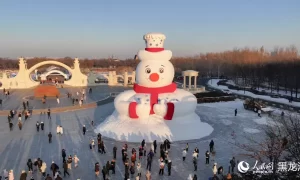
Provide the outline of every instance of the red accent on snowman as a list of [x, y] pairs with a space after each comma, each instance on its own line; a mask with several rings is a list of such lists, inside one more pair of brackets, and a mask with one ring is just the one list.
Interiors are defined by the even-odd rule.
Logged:
[[164, 48], [145, 48], [146, 51], [153, 52], [160, 52], [164, 50]]
[[[174, 82], [166, 86], [160, 87], [145, 87], [135, 83], [133, 89], [137, 94], [141, 93], [146, 94], [150, 94], [150, 104], [151, 108], [149, 114], [155, 114], [154, 109], [154, 105], [155, 105], [159, 103], [159, 99], [158, 98], [159, 94], [168, 93], [172, 93], [176, 91], [177, 86]], [[163, 45], [163, 41], [165, 38], [165, 36], [161, 34], [155, 34], [151, 33], [153, 34], [148, 34], [144, 36], [144, 38], [146, 42], [146, 46], [145, 50], [151, 53], [154, 53], [164, 51]], [[166, 105], [167, 109], [166, 113], [164, 117], [165, 120], [172, 120], [174, 113], [175, 109], [175, 105], [171, 102], [167, 102]], [[136, 111], [136, 108], [138, 104], [137, 102], [131, 102], [129, 105], [129, 117], [133, 119], [135, 119], [139, 118]], [[158, 73], [153, 73], [149, 75], [149, 80], [153, 82], [157, 82], [158, 81], [160, 77]], [[160, 47], [152, 47], [152, 46], [155, 42], [160, 41], [160, 45], [157, 44], [155, 45]]]

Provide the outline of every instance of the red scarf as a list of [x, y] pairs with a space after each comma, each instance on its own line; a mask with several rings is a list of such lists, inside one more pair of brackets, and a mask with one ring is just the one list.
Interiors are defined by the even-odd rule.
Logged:
[[166, 86], [154, 88], [150, 88], [138, 85], [139, 84], [134, 84], [133, 89], [136, 93], [143, 93], [150, 94], [150, 103], [151, 107], [150, 114], [154, 114], [153, 108], [154, 104], [157, 104], [158, 102], [158, 95], [160, 94], [167, 93], [171, 93], [175, 92], [175, 91], [177, 87], [176, 83], [171, 83], [171, 84]]

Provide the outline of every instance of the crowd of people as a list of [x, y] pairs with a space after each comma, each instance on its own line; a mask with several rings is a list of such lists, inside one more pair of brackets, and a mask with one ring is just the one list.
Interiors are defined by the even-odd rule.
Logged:
[[[131, 149], [131, 153], [128, 152], [128, 145], [125, 143], [121, 150], [122, 161], [125, 170], [124, 177], [125, 180], [132, 178], [139, 180], [142, 178], [142, 173], [141, 169], [142, 163], [142, 159], [145, 159], [146, 163], [145, 164], [147, 172], [144, 175], [147, 180], [151, 180], [151, 173], [152, 163], [156, 157], [158, 160], [159, 170], [158, 174], [162, 177], [165, 173], [165, 169], [167, 169], [167, 175], [170, 176], [172, 169], [172, 159], [169, 154], [171, 147], [171, 143], [167, 138], [159, 147], [159, 156], [156, 156], [158, 146], [156, 140], [147, 149], [145, 140], [142, 141], [139, 147]], [[28, 173], [24, 169], [21, 173], [20, 180], [26, 180], [27, 176], [32, 176], [33, 172], [39, 171], [46, 180], [59, 180], [63, 177], [70, 176], [69, 172], [72, 168], [72, 163], [74, 163], [74, 168], [78, 167], [79, 158], [75, 155], [72, 158], [72, 154], [67, 157], [66, 149], [62, 149], [62, 165], [63, 173], [60, 172], [59, 165], [52, 161], [50, 168], [52, 175], [46, 173], [47, 164], [41, 158], [33, 159], [35, 160], [28, 159], [27, 165], [28, 167]], [[95, 163], [94, 171], [96, 176], [100, 176], [100, 171], [104, 180], [109, 179], [111, 170], [111, 174], [115, 174], [117, 151], [118, 149], [115, 145], [112, 150], [113, 157], [111, 161], [109, 161], [101, 168], [99, 162]], [[234, 156], [229, 162], [230, 166], [227, 176], [224, 176], [224, 169], [222, 166], [218, 167], [218, 163], [214, 162], [212, 168], [212, 180], [232, 179], [231, 175], [234, 171], [236, 164]], [[94, 139], [90, 140], [89, 146], [90, 150], [95, 149], [101, 154], [106, 154], [106, 150], [103, 139], [100, 133], [97, 136], [97, 148]], [[209, 149], [205, 153], [205, 163], [208, 167], [210, 164], [210, 159], [214, 160], [215, 153], [214, 148], [214, 142], [212, 139], [209, 145]], [[199, 149], [196, 147], [192, 153], [192, 163], [194, 167], [194, 171], [196, 172], [198, 165]], [[7, 171], [6, 168], [3, 172], [3, 177], [12, 180], [14, 179], [13, 170]], [[189, 144], [187, 143], [183, 149], [182, 154], [182, 161], [185, 162], [189, 149]], [[36, 122], [36, 130], [44, 130], [44, 122]], [[59, 135], [63, 135], [63, 126], [58, 125], [55, 132]], [[189, 175], [188, 180], [197, 180], [198, 178], [196, 174]], [[9, 114], [9, 123], [14, 117], [15, 113], [12, 109]], [[48, 138], [49, 143], [52, 143], [52, 133], [49, 131]], [[83, 135], [86, 135], [87, 130], [85, 125], [83, 125], [82, 130]], [[47, 115], [49, 120], [51, 120], [51, 110], [48, 108]], [[18, 113], [18, 122], [22, 122], [22, 113]], [[25, 103], [24, 110], [28, 109], [30, 103]], [[23, 125], [19, 125], [20, 131]], [[25, 121], [27, 119], [25, 114]]]
[[[132, 148], [130, 153], [126, 143], [121, 148], [121, 159], [124, 166], [124, 180], [134, 179], [137, 180], [144, 179], [148, 180], [152, 179], [152, 167], [153, 161], [158, 160], [158, 167], [159, 171], [157, 172], [159, 176], [165, 176], [163, 175], [171, 176], [172, 172], [172, 157], [170, 157], [171, 143], [167, 138], [164, 142], [159, 145], [159, 151], [157, 152], [158, 145], [155, 139], [148, 148], [144, 139], [137, 148]], [[39, 172], [45, 180], [59, 180], [70, 175], [69, 171], [72, 170], [72, 167], [77, 168], [80, 161], [79, 157], [76, 154], [72, 156], [71, 154], [67, 155], [67, 150], [62, 148], [61, 152], [62, 160], [61, 164], [57, 164], [53, 160], [48, 168], [49, 170], [47, 173], [47, 166], [46, 162], [39, 158], [33, 160], [28, 158], [27, 165], [28, 171], [23, 170], [21, 171], [20, 180], [27, 180], [27, 178], [34, 180], [33, 174]], [[234, 157], [230, 160], [228, 173], [224, 174], [224, 170], [223, 166], [218, 166], [214, 159], [215, 155], [214, 142], [212, 139], [209, 145], [209, 149], [205, 153], [205, 162], [206, 166], [210, 165], [212, 160], [212, 175], [211, 180], [215, 180], [232, 179], [231, 175], [233, 174], [236, 165], [236, 161]], [[118, 151], [118, 147], [114, 146], [112, 150], [113, 158], [100, 168], [100, 162], [95, 162], [94, 169], [95, 176], [101, 176], [105, 180], [109, 179], [114, 176], [109, 176], [116, 173], [116, 164]], [[13, 110], [11, 110], [8, 116], [9, 127], [12, 132], [13, 128], [13, 124], [12, 121], [17, 113], [18, 115], [18, 125], [20, 130], [22, 130], [22, 118], [24, 115], [24, 123], [30, 116], [29, 103], [28, 101], [23, 103], [24, 111], [18, 113]], [[89, 146], [91, 150], [96, 149], [101, 154], [106, 154], [107, 150], [105, 146], [104, 141], [100, 132], [97, 136], [97, 141], [90, 139]], [[196, 147], [192, 152], [192, 158], [191, 162], [187, 162], [193, 164], [194, 170], [195, 173], [189, 175], [187, 180], [197, 180], [198, 178], [196, 174], [198, 167], [199, 149]], [[11, 180], [15, 179], [13, 170], [8, 171], [4, 168], [1, 178]], [[189, 151], [189, 145], [187, 142], [182, 151], [182, 161], [186, 162], [187, 156]], [[37, 121], [36, 126], [37, 133], [41, 130], [44, 131], [44, 123]], [[56, 135], [63, 135], [63, 126], [58, 125], [56, 129]], [[52, 133], [50, 131], [48, 137], [48, 142], [52, 144]], [[86, 135], [87, 129], [85, 125], [83, 125], [82, 130], [83, 135]], [[49, 108], [47, 114], [48, 120], [51, 120], [51, 110]], [[145, 164], [146, 170], [145, 174], [142, 174], [142, 167], [144, 162]], [[85, 94], [83, 90], [81, 97], [83, 99]], [[74, 103], [74, 98], [68, 94], [68, 98], [72, 98]], [[79, 91], [75, 95], [80, 96]], [[88, 93], [92, 93], [91, 88]], [[235, 109], [235, 115], [238, 113]], [[61, 168], [62, 172], [61, 173], [59, 165]]]

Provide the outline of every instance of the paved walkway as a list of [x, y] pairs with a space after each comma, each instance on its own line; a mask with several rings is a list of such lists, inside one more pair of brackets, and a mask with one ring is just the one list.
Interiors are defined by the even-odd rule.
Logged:
[[[96, 135], [90, 121], [94, 120], [96, 125], [103, 121], [109, 115], [114, 111], [113, 103], [109, 103], [96, 108], [73, 112], [61, 113], [52, 115], [52, 120], [47, 119], [46, 115], [35, 115], [30, 119], [25, 122], [21, 131], [16, 126], [10, 133], [6, 117], [0, 117], [0, 172], [4, 169], [14, 169], [15, 173], [15, 177], [17, 180], [22, 169], [27, 170], [26, 165], [27, 158], [36, 158], [41, 157], [47, 164], [47, 173], [49, 173], [49, 167], [53, 159], [62, 168], [61, 149], [64, 148], [67, 150], [67, 155], [72, 154], [77, 154], [80, 160], [79, 166], [77, 170], [71, 169], [71, 176], [64, 179], [72, 179], [81, 178], [81, 180], [103, 179], [94, 177], [94, 163], [99, 162], [101, 167], [108, 161], [112, 160], [112, 149], [115, 144], [118, 148], [116, 174], [110, 179], [121, 180], [124, 174], [124, 168], [121, 158], [121, 148], [123, 143], [105, 139], [105, 145], [108, 151], [106, 155], [102, 155], [95, 151], [89, 149], [89, 142], [92, 137], [96, 140]], [[253, 122], [253, 118], [257, 118], [255, 113], [240, 109], [237, 117], [234, 117], [230, 107], [218, 108], [202, 105], [197, 109], [197, 113], [201, 116], [202, 121], [207, 122], [214, 127], [213, 133], [208, 137], [193, 142], [189, 142], [190, 149], [188, 153], [186, 161], [182, 163], [182, 158], [181, 153], [187, 142], [176, 142], [171, 145], [170, 157], [173, 161], [172, 172], [172, 176], [158, 176], [158, 155], [156, 155], [152, 166], [152, 179], [158, 180], [162, 179], [179, 180], [183, 180], [187, 178], [189, 174], [194, 173], [193, 168], [191, 151], [197, 146], [200, 150], [197, 174], [200, 179], [207, 179], [212, 173], [212, 162], [209, 166], [205, 166], [205, 159], [204, 155], [210, 140], [214, 139], [216, 146], [217, 153], [215, 158], [219, 165], [222, 165], [227, 172], [229, 159], [233, 156], [236, 156], [238, 160], [245, 160], [238, 155], [242, 152], [233, 145], [230, 144], [237, 141], [231, 137], [231, 132], [235, 131], [239, 140], [243, 142], [242, 136], [246, 133], [243, 130], [244, 127], [255, 127], [255, 123]], [[42, 120], [45, 124], [45, 131], [36, 132], [35, 123]], [[57, 124], [64, 126], [64, 135], [58, 137], [55, 133]], [[145, 179], [145, 172], [146, 160], [142, 158], [142, 179]], [[50, 130], [53, 134], [53, 144], [48, 144], [47, 135]], [[81, 131], [83, 125], [87, 125], [88, 133], [84, 136]], [[139, 144], [129, 143], [129, 150], [133, 147], [137, 148]], [[40, 180], [40, 174], [34, 174], [35, 179]], [[261, 136], [261, 133], [252, 135], [255, 137]], [[16, 117], [13, 122], [16, 123]], [[239, 102], [239, 106], [243, 105]], [[148, 143], [147, 147], [151, 147]]]

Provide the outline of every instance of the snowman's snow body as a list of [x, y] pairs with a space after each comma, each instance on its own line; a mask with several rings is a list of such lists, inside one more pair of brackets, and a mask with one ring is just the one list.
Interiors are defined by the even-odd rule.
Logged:
[[[114, 136], [115, 139], [130, 141], [136, 141], [139, 137], [132, 138], [125, 134], [126, 133], [131, 134], [135, 132], [139, 134], [146, 130], [141, 138], [152, 142], [155, 136], [158, 141], [162, 141], [166, 138], [173, 140], [183, 140], [200, 138], [208, 135], [213, 131], [212, 127], [205, 123], [201, 123], [199, 116], [195, 112], [197, 101], [196, 97], [191, 93], [182, 89], [177, 89], [176, 83], [172, 83], [174, 76], [174, 68], [170, 60], [172, 56], [172, 51], [164, 50], [163, 43], [165, 38], [164, 34], [152, 33], [144, 36], [147, 48], [138, 52], [138, 56], [141, 61], [136, 68], [136, 84], [134, 84], [133, 90], [129, 90], [122, 93], [117, 96], [114, 101], [114, 105], [116, 110], [100, 127], [96, 132], [101, 132], [104, 136], [112, 133], [107, 131], [110, 129], [115, 129], [115, 131], [121, 131], [122, 137]], [[175, 135], [175, 131], [183, 131], [177, 128], [195, 128], [195, 126], [202, 126], [205, 128], [205, 132], [197, 133], [200, 127], [191, 132], [187, 130], [190, 135]], [[121, 123], [122, 125], [122, 129], [117, 130]], [[156, 134], [153, 138], [149, 134]], [[157, 139], [157, 137], [164, 137], [161, 139]]]
[[133, 90], [122, 93], [115, 99], [114, 104], [117, 111], [121, 116], [127, 116], [133, 119], [143, 119], [147, 118], [151, 115], [157, 115], [162, 117], [166, 120], [170, 120], [174, 117], [179, 117], [194, 112], [197, 104], [197, 100], [194, 95], [187, 91], [181, 89], [177, 89], [176, 84], [172, 83], [174, 76], [174, 68], [170, 60], [172, 56], [172, 52], [163, 48], [163, 43], [165, 38], [164, 34], [152, 33], [144, 36], [147, 48], [138, 52], [138, 56], [141, 61], [136, 68], [136, 83], [134, 86]]

